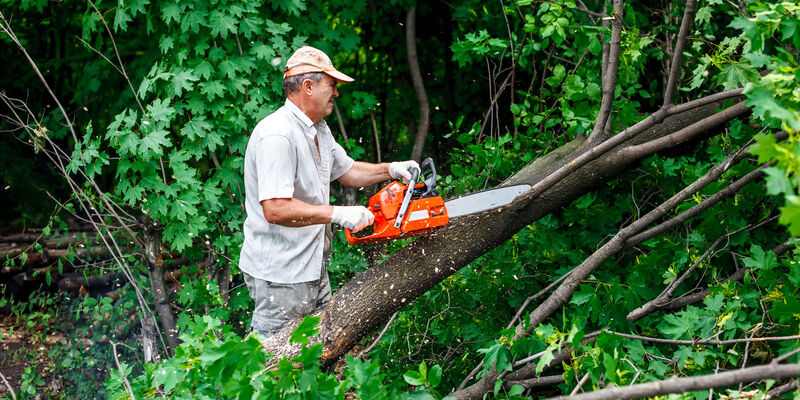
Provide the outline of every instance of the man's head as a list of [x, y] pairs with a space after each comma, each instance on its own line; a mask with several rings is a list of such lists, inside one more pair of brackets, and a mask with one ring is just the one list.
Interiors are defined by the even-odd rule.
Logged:
[[329, 58], [321, 51], [312, 47], [304, 46], [296, 51], [288, 60], [284, 76], [284, 89], [287, 97], [296, 105], [315, 123], [331, 113], [333, 108], [333, 98], [338, 96], [338, 91], [336, 86], [337, 82], [352, 82], [353, 79], [335, 69], [332, 65]]
[[340, 72], [334, 68], [329, 57], [325, 53], [320, 50], [310, 46], [304, 46], [295, 51], [293, 55], [288, 59], [284, 75], [284, 79], [293, 76], [314, 72], [322, 72], [330, 76], [339, 82], [352, 82], [354, 79]]

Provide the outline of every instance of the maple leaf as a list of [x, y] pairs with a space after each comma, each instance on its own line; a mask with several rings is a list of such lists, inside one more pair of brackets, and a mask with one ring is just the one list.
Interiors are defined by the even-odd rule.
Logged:
[[180, 5], [173, 3], [168, 3], [161, 9], [162, 15], [162, 19], [168, 27], [172, 22], [178, 23], [180, 19], [180, 15], [182, 11], [182, 9]]
[[182, 70], [174, 75], [172, 79], [171, 84], [173, 92], [176, 96], [181, 96], [184, 90], [190, 91], [193, 90], [193, 84], [190, 82], [195, 82], [199, 80], [199, 78], [193, 75], [191, 71], [186, 70]]
[[168, 132], [164, 130], [156, 130], [142, 138], [139, 147], [139, 155], [145, 155], [149, 152], [153, 152], [155, 155], [159, 155], [163, 154], [163, 147], [168, 147], [171, 145], [171, 141], [167, 136]]
[[229, 33], [236, 33], [236, 18], [226, 14], [219, 12], [214, 12], [209, 18], [212, 36], [226, 38]]

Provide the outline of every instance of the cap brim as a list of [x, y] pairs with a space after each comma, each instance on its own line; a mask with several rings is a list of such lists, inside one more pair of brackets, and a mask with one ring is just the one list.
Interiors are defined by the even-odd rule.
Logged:
[[340, 82], [352, 82], [355, 80], [354, 79], [342, 73], [337, 70], [332, 70], [334, 71], [322, 71], [327, 74], [336, 80]]

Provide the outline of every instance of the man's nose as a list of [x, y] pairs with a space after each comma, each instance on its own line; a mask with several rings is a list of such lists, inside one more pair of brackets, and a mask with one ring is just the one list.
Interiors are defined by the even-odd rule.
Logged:
[[339, 94], [338, 89], [335, 85], [333, 88], [333, 97], [339, 97]]

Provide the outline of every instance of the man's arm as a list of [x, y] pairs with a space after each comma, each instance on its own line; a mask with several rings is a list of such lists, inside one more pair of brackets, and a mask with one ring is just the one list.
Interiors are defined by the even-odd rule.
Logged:
[[289, 227], [300, 227], [317, 224], [335, 223], [357, 232], [373, 223], [375, 216], [362, 206], [346, 206], [312, 205], [293, 198], [274, 198], [261, 201], [262, 211], [267, 222]]
[[348, 172], [341, 176], [338, 181], [346, 186], [355, 187], [363, 187], [378, 183], [386, 180], [402, 178], [405, 183], [413, 177], [411, 171], [413, 168], [420, 169], [416, 161], [409, 160], [410, 161], [374, 164], [356, 161]]
[[346, 186], [355, 187], [362, 187], [371, 185], [388, 180], [392, 178], [389, 172], [389, 163], [374, 164], [370, 163], [355, 161], [351, 169], [339, 178], [338, 181]]
[[333, 210], [333, 206], [327, 205], [312, 205], [297, 199], [291, 198], [272, 198], [274, 199], [261, 200], [261, 204], [264, 216], [267, 222], [290, 227], [299, 227], [317, 224], [326, 224], [331, 222], [331, 217]]

